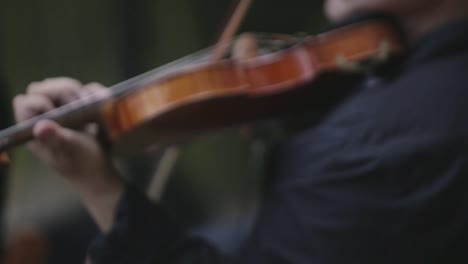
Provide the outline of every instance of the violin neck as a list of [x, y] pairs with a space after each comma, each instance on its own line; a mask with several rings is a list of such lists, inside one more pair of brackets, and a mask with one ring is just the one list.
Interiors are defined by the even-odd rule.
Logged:
[[4, 152], [10, 149], [33, 139], [33, 129], [36, 123], [42, 120], [52, 120], [58, 123], [59, 125], [70, 128], [79, 128], [90, 122], [99, 122], [101, 106], [108, 100], [100, 98], [97, 98], [91, 101], [83, 102], [79, 101], [73, 102], [30, 119], [19, 123], [4, 130], [0, 131], [0, 153]]

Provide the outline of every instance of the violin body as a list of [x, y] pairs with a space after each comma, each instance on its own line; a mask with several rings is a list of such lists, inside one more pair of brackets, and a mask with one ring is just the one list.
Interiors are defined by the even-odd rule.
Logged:
[[379, 62], [401, 52], [403, 48], [399, 35], [386, 21], [376, 20], [353, 24], [320, 35], [302, 38], [269, 36], [265, 38], [270, 42], [279, 42], [286, 43], [286, 48], [265, 53], [246, 60], [224, 59], [207, 60], [180, 66], [174, 69], [152, 72], [111, 87], [114, 93], [107, 98], [101, 98], [83, 103], [78, 101], [23, 122], [0, 132], [0, 152], [32, 139], [32, 128], [40, 119], [51, 119], [66, 127], [78, 128], [89, 122], [96, 122], [102, 124], [115, 153], [120, 154], [128, 153], [130, 149], [139, 149], [149, 144], [172, 140], [181, 136], [267, 117], [289, 111], [293, 108], [309, 103], [311, 97], [322, 89], [330, 89], [334, 86], [333, 82], [317, 85], [318, 80], [329, 73], [358, 71], [361, 63]]
[[150, 142], [157, 142], [199, 132], [266, 117], [294, 109], [311, 102], [310, 98], [317, 92], [318, 87], [314, 87], [314, 82], [328, 72], [346, 72], [359, 70], [359, 63], [365, 61], [383, 61], [389, 57], [399, 53], [403, 47], [397, 34], [384, 22], [363, 22], [313, 37], [304, 38], [286, 49], [258, 56], [254, 58], [241, 61], [225, 60], [204, 63], [181, 70], [138, 89], [122, 97], [103, 106], [102, 116], [111, 141], [120, 143], [114, 145], [114, 152], [127, 152], [130, 147], [139, 148]]

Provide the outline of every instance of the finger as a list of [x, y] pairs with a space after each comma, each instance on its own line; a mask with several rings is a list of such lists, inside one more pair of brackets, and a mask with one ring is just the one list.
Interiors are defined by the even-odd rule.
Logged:
[[58, 135], [61, 134], [59, 125], [52, 121], [46, 120], [41, 120], [34, 126], [33, 130], [33, 134], [36, 139], [30, 146], [32, 151], [39, 157], [51, 165], [54, 165], [54, 158], [55, 154], [52, 152], [56, 152], [59, 147], [60, 143], [58, 141], [61, 139], [57, 139]]
[[105, 98], [111, 95], [111, 90], [99, 83], [93, 82], [94, 83], [89, 83], [83, 86], [83, 88], [80, 93], [80, 98], [84, 99], [91, 98], [93, 99], [98, 98]]
[[105, 86], [101, 84], [96, 82], [91, 82], [93, 83], [89, 83], [83, 86], [83, 89], [93, 94], [94, 93], [100, 92], [105, 90], [105, 91], [109, 90]]
[[90, 155], [94, 155], [98, 150], [96, 142], [90, 137], [84, 134], [70, 129], [64, 128], [52, 121], [46, 120], [42, 120], [36, 124], [33, 130], [33, 134], [37, 140], [32, 146], [34, 152], [42, 156], [39, 157], [65, 175], [69, 175], [73, 174], [73, 169], [76, 168], [76, 162], [82, 158]]
[[58, 149], [63, 148], [74, 147], [79, 146], [82, 142], [84, 136], [80, 132], [69, 129], [62, 127], [54, 121], [48, 120], [42, 120], [37, 123], [33, 129], [33, 134], [36, 139], [52, 148], [52, 149], [56, 148]]
[[41, 82], [34, 82], [29, 85], [27, 89], [27, 94], [37, 94], [45, 96], [50, 98], [55, 104], [60, 105], [66, 104], [75, 100], [79, 99], [79, 91], [81, 90], [82, 84], [78, 81], [70, 78], [64, 77], [57, 78], [52, 78], [46, 79]]
[[232, 54], [234, 54], [232, 56], [234, 60], [238, 60], [240, 61], [249, 59], [254, 57], [257, 56], [258, 50], [258, 48], [257, 39], [255, 35], [251, 33], [244, 33], [237, 38], [233, 46]]
[[86, 124], [83, 130], [85, 133], [93, 137], [97, 137], [99, 132], [99, 125], [96, 123], [88, 123], [90, 124]]
[[16, 122], [20, 122], [26, 120], [43, 113], [52, 110], [54, 106], [51, 100], [44, 96], [36, 94], [29, 95], [17, 95], [13, 100], [13, 105]]
[[58, 135], [59, 137], [61, 127], [56, 123], [52, 121], [48, 120], [41, 120], [35, 125], [33, 129], [33, 133], [36, 139], [38, 139], [40, 142], [52, 145], [55, 144], [56, 138]]

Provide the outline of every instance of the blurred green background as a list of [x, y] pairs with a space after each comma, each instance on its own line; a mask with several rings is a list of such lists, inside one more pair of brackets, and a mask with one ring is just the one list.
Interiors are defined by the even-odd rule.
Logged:
[[[7, 89], [2, 92], [1, 104], [10, 104], [12, 96], [23, 92], [28, 83], [50, 77], [69, 76], [85, 82], [97, 81], [107, 85], [114, 84], [198, 50], [214, 43], [221, 31], [234, 5], [231, 1], [215, 0], [2, 0], [0, 31], [0, 65]], [[235, 219], [255, 203], [261, 178], [261, 162], [268, 148], [261, 141], [244, 140], [234, 129], [199, 138], [182, 148], [166, 193], [169, 201], [177, 207], [186, 223], [195, 222], [201, 226], [200, 230], [212, 230], [210, 226], [234, 226], [226, 223]], [[8, 240], [27, 226], [33, 226], [44, 231], [51, 241], [48, 263], [62, 263], [56, 252], [70, 251], [68, 263], [80, 263], [84, 250], [82, 246], [71, 242], [57, 246], [56, 240], [65, 239], [69, 241], [89, 239], [95, 232], [90, 224], [85, 224], [83, 228], [90, 231], [81, 233], [67, 226], [81, 218], [83, 222], [90, 222], [84, 214], [78, 199], [69, 185], [62, 179], [37, 162], [22, 146], [15, 153], [9, 182], [5, 217]], [[253, 4], [240, 31], [287, 33], [307, 32], [315, 33], [324, 27], [325, 23], [322, 13], [322, 1], [300, 0], [256, 0]], [[142, 174], [150, 174], [159, 156], [130, 162], [130, 168]], [[213, 231], [214, 236], [232, 238], [237, 231]]]

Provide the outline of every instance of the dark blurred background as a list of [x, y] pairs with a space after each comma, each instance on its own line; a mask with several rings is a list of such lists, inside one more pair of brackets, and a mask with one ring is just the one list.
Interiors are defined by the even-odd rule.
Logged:
[[[114, 84], [215, 43], [235, 4], [230, 1], [210, 0], [32, 0], [2, 0], [0, 31], [1, 121], [11, 123], [10, 105], [11, 99], [15, 94], [22, 93], [29, 82], [55, 76], [69, 76], [85, 82], [97, 81], [107, 85]], [[246, 140], [234, 129], [200, 137], [179, 149], [179, 155], [163, 198], [177, 210], [183, 223], [193, 227], [194, 231], [211, 239], [228, 253], [232, 253], [248, 232], [254, 213], [259, 184], [262, 178], [262, 161], [268, 150], [267, 143], [257, 140]], [[9, 169], [8, 182], [4, 176], [2, 186], [4, 190], [3, 239], [7, 248], [19, 236], [28, 232], [39, 233], [48, 249], [43, 263], [83, 263], [86, 246], [96, 233], [96, 228], [84, 211], [70, 186], [61, 178], [45, 168], [22, 147], [14, 152], [14, 163]], [[322, 1], [300, 0], [256, 0], [253, 5], [240, 31], [287, 33], [309, 32], [313, 34], [324, 28], [325, 24], [322, 12]], [[152, 157], [138, 157], [125, 162], [126, 168], [130, 168], [133, 173], [151, 175], [159, 155]], [[34, 251], [24, 251], [25, 256]]]

